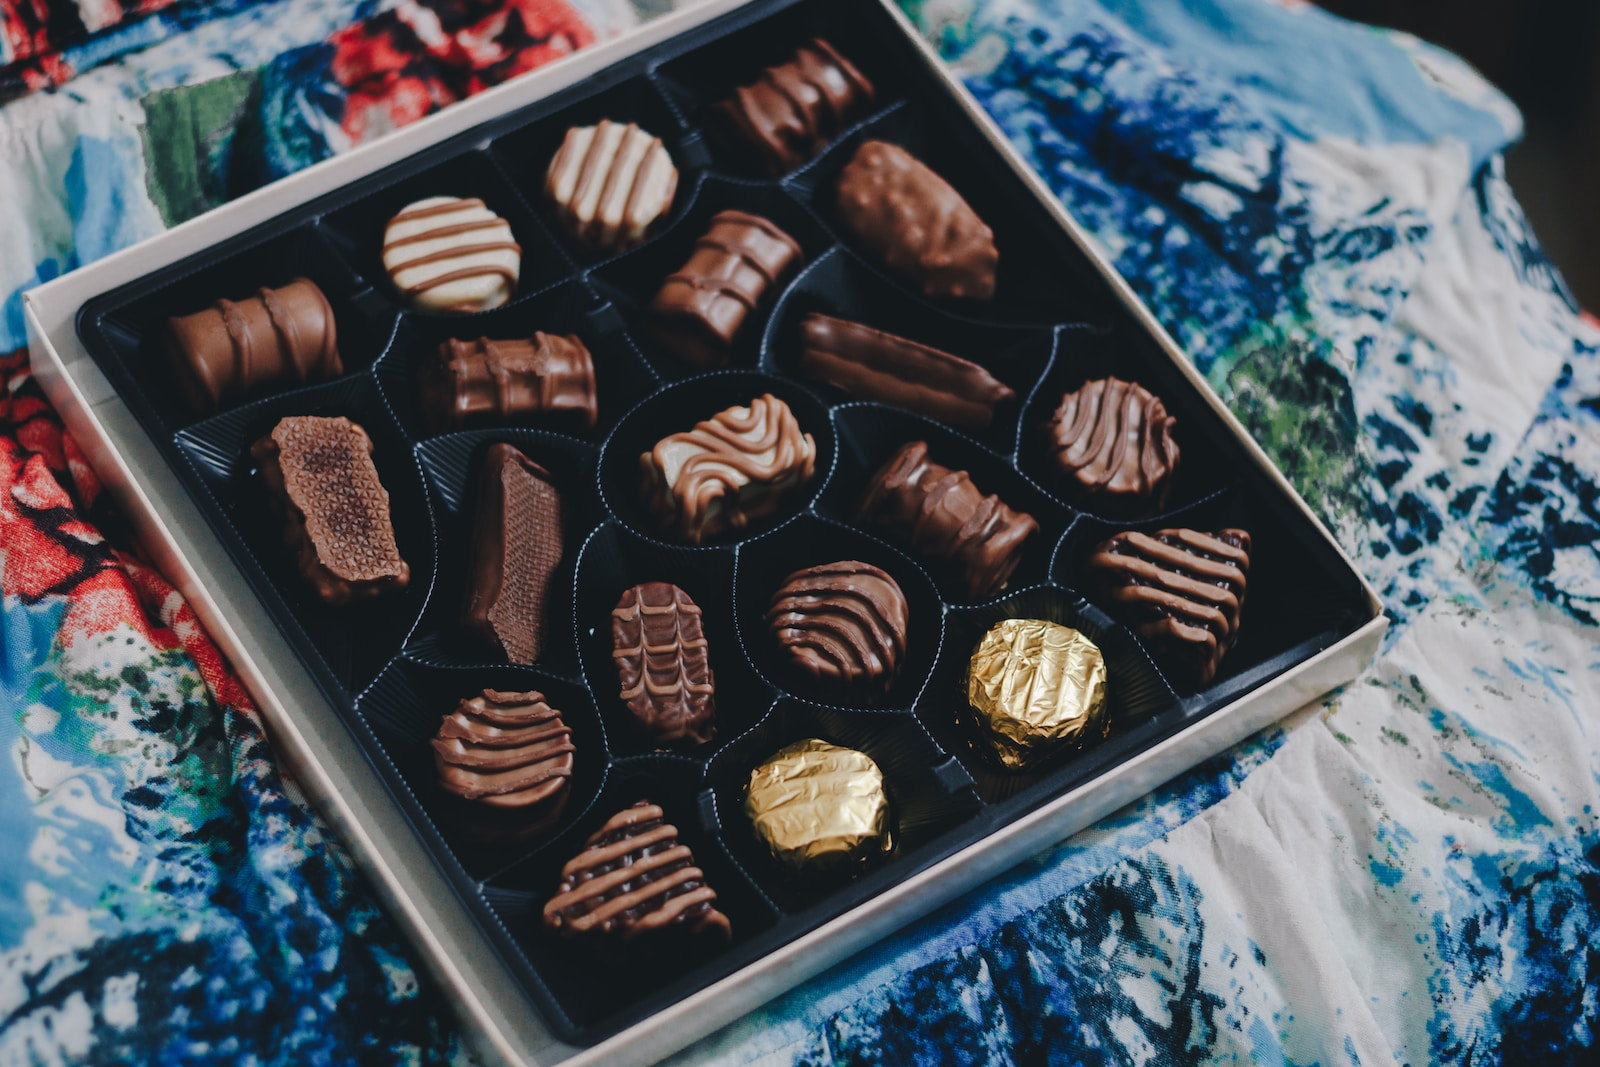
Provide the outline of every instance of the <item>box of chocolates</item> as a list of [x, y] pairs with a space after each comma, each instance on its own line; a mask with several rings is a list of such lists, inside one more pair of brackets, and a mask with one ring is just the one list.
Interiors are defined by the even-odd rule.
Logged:
[[626, 1062], [679, 1046], [1357, 674], [1384, 626], [1375, 596], [1126, 287], [888, 4], [833, 0], [716, 1], [527, 77], [35, 292], [29, 301], [41, 377], [166, 567], [192, 599], [260, 700], [275, 741], [367, 869], [492, 1056], [519, 1062]]

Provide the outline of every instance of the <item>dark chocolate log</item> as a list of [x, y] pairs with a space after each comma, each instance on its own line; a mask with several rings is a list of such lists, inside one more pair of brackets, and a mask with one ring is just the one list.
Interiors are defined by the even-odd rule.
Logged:
[[532, 664], [542, 653], [546, 630], [546, 605], [551, 579], [563, 556], [563, 500], [548, 472], [510, 444], [496, 443], [489, 447], [481, 470], [470, 553], [469, 587], [463, 614], [463, 627], [483, 643], [518, 664]]
[[1208, 685], [1238, 634], [1250, 560], [1251, 538], [1247, 532], [1236, 528], [1207, 533], [1186, 529], [1167, 529], [1150, 535], [1126, 531], [1098, 545], [1086, 567], [1108, 610], [1141, 637], [1161, 663], [1194, 685]]
[[299, 570], [322, 600], [334, 606], [406, 587], [411, 571], [397, 549], [387, 493], [371, 460], [372, 442], [362, 427], [343, 417], [292, 416], [281, 419], [270, 433], [249, 449], [268, 491], [270, 504], [283, 521], [282, 541], [295, 555]]
[[996, 496], [982, 494], [965, 471], [954, 471], [929, 459], [927, 442], [915, 441], [904, 446], [872, 477], [857, 512], [857, 521], [878, 528], [905, 543], [919, 558], [946, 565], [971, 599], [991, 596], [1003, 589], [1021, 561], [1026, 542], [1040, 527], [1030, 515], [1011, 509]]
[[890, 268], [920, 286], [924, 296], [989, 300], [994, 294], [998, 255], [991, 230], [947, 182], [899, 146], [880, 141], [866, 141], [839, 176], [837, 203], [841, 221]]
[[206, 309], [192, 314], [166, 319], [161, 341], [186, 406], [199, 417], [274, 387], [300, 386], [338, 376], [344, 372], [336, 341], [336, 324], [333, 310], [319, 287], [308, 279], [298, 278], [279, 289], [259, 288], [256, 296], [237, 301], [219, 300]]
[[713, 109], [732, 133], [760, 155], [765, 168], [774, 175], [785, 173], [814, 157], [854, 116], [871, 103], [875, 93], [871, 82], [823, 38], [817, 37], [799, 47], [789, 61], [765, 69], [756, 82], [736, 89], [732, 96], [713, 105]]
[[618, 672], [621, 697], [643, 732], [658, 746], [684, 741], [696, 744], [707, 743], [715, 737], [715, 685], [699, 608], [684, 590], [665, 582], [650, 582], [626, 589], [612, 613], [613, 659]]
[[600, 251], [617, 252], [643, 241], [649, 229], [670, 210], [679, 175], [661, 141], [636, 125], [602, 120], [597, 126], [569, 129], [547, 172], [544, 195], [554, 208], [557, 221], [572, 237]]
[[1181, 455], [1172, 433], [1177, 419], [1169, 415], [1160, 399], [1138, 384], [1111, 377], [1085, 383], [1079, 390], [1067, 393], [1043, 429], [1053, 461], [1069, 485], [1079, 493], [1115, 503], [1125, 510], [1155, 511], [1163, 508]]
[[664, 348], [689, 364], [705, 369], [725, 365], [735, 336], [768, 293], [802, 261], [802, 249], [794, 239], [765, 218], [729, 209], [713, 215], [706, 233], [696, 241], [694, 251], [683, 267], [667, 277], [648, 307], [650, 333]]
[[570, 728], [539, 692], [504, 692], [484, 688], [480, 696], [462, 700], [454, 711], [444, 717], [436, 735], [431, 739], [438, 784], [447, 795], [445, 817], [464, 837], [481, 842], [528, 839], [546, 832], [560, 819], [568, 799], [575, 752]]
[[718, 895], [708, 885], [689, 848], [678, 841], [676, 828], [665, 822], [662, 808], [643, 800], [610, 818], [586, 843], [584, 850], [564, 866], [559, 886], [542, 911], [545, 928], [561, 936], [629, 942], [641, 937], [657, 940], [667, 933], [677, 932], [723, 944], [732, 939], [729, 919], [714, 907]]
[[775, 639], [793, 664], [816, 680], [832, 687], [883, 694], [894, 684], [905, 656], [909, 609], [902, 590], [891, 576], [875, 566], [857, 561], [847, 561], [811, 567], [792, 573], [772, 598], [766, 618]]
[[535, 332], [531, 340], [445, 340], [434, 358], [424, 364], [419, 379], [423, 415], [430, 434], [535, 416], [569, 413], [586, 428], [594, 427], [598, 413], [594, 364], [589, 350], [576, 335], [562, 336]]
[[991, 425], [996, 406], [1015, 398], [1015, 392], [979, 365], [947, 353], [865, 325], [811, 312], [802, 321], [802, 350], [799, 367], [810, 378], [833, 386], [855, 398], [894, 404], [965, 429], [983, 429]]

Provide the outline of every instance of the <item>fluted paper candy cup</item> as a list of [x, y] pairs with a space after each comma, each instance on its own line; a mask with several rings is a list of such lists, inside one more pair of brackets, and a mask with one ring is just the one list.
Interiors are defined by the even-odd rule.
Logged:
[[1110, 725], [1106, 712], [1106, 666], [1100, 649], [1080, 631], [1052, 622], [1032, 619], [1006, 619], [992, 627], [981, 640], [968, 665], [967, 696], [1001, 764], [1017, 771], [1035, 766], [1060, 751], [1103, 739]]

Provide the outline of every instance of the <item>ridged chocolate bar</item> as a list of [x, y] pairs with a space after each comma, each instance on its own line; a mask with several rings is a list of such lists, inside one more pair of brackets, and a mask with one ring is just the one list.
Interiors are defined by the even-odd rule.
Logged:
[[487, 451], [479, 478], [471, 548], [468, 592], [463, 613], [463, 626], [481, 642], [514, 663], [531, 664], [542, 655], [547, 626], [546, 613], [550, 582], [564, 554], [564, 508], [561, 494], [548, 471], [509, 444], [495, 442]]
[[561, 336], [536, 331], [531, 339], [494, 340], [484, 337], [471, 341], [447, 339], [421, 368], [419, 386], [423, 414], [429, 433], [441, 433], [485, 424], [528, 421], [529, 417], [564, 414], [587, 429], [594, 427], [598, 414], [595, 369], [590, 351], [576, 335]]
[[575, 756], [571, 729], [540, 692], [503, 692], [485, 688], [479, 696], [462, 700], [454, 711], [444, 717], [431, 743], [439, 787], [457, 802], [446, 806], [447, 821], [468, 839], [484, 842], [528, 839], [548, 831], [559, 820], [567, 804]]
[[765, 618], [775, 640], [795, 666], [826, 686], [879, 694], [888, 691], [897, 677], [905, 655], [909, 608], [899, 584], [880, 568], [857, 561], [844, 561], [811, 567], [792, 573], [772, 598]]
[[699, 745], [711, 741], [716, 733], [715, 684], [699, 608], [684, 590], [666, 582], [650, 582], [626, 589], [612, 613], [613, 659], [619, 676], [620, 696], [642, 731], [658, 746], [684, 741]]
[[713, 111], [739, 140], [758, 153], [767, 172], [780, 175], [815, 157], [853, 118], [870, 105], [875, 93], [870, 81], [823, 38], [817, 36], [798, 48], [789, 61], [766, 68], [754, 83], [736, 89], [733, 95], [713, 105]]
[[1088, 382], [1066, 395], [1044, 427], [1047, 450], [1065, 482], [1080, 494], [1106, 501], [1123, 510], [1151, 512], [1163, 508], [1181, 456], [1172, 432], [1177, 420], [1167, 413], [1162, 400], [1138, 384], [1111, 377]]

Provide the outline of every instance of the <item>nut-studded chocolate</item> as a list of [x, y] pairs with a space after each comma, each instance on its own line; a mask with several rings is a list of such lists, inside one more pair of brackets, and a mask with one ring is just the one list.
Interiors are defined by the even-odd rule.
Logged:
[[485, 688], [480, 695], [462, 701], [444, 718], [431, 742], [438, 783], [451, 802], [445, 806], [446, 820], [467, 838], [478, 841], [523, 840], [548, 831], [563, 814], [568, 799], [575, 752], [571, 729], [540, 692], [505, 692]]
[[888, 691], [898, 676], [905, 655], [909, 608], [899, 584], [880, 568], [858, 561], [844, 561], [810, 567], [791, 573], [772, 598], [766, 617], [770, 632], [791, 663], [826, 687], [878, 695]]
[[1177, 420], [1168, 414], [1162, 401], [1139, 384], [1111, 377], [1087, 382], [1079, 389], [1064, 395], [1060, 404], [1043, 428], [1047, 446], [1052, 461], [1070, 487], [1080, 493], [1121, 507], [1149, 512], [1163, 507], [1181, 456], [1172, 432]]
[[659, 746], [682, 742], [702, 744], [713, 740], [716, 731], [715, 684], [699, 607], [680, 587], [664, 582], [649, 582], [626, 589], [612, 613], [613, 661], [618, 672], [621, 698], [643, 733]]
[[546, 608], [551, 579], [564, 554], [564, 507], [562, 497], [549, 472], [511, 445], [497, 442], [488, 448], [479, 477], [470, 557], [468, 589], [462, 619], [464, 628], [486, 646], [514, 663], [531, 664], [541, 656], [547, 627]]
[[798, 48], [788, 61], [765, 69], [754, 83], [737, 88], [733, 95], [713, 105], [713, 111], [738, 139], [756, 151], [769, 174], [782, 174], [811, 159], [872, 101], [875, 92], [870, 81], [826, 40], [816, 36]]
[[598, 413], [594, 362], [588, 349], [577, 335], [560, 336], [536, 331], [530, 339], [495, 340], [484, 337], [471, 341], [447, 339], [421, 368], [419, 383], [422, 412], [430, 434], [499, 422], [526, 421], [532, 416], [563, 416], [587, 429], [594, 427]]
[[600, 251], [617, 252], [643, 241], [650, 228], [670, 210], [679, 175], [661, 140], [635, 125], [603, 120], [596, 126], [569, 129], [546, 174], [544, 196], [553, 206], [557, 222], [573, 237]]

